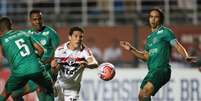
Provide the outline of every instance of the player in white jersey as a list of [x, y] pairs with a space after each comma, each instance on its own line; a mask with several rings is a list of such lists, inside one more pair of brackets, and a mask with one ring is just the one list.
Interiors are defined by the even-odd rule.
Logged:
[[84, 35], [84, 31], [79, 27], [73, 27], [70, 29], [69, 36], [69, 41], [60, 46], [55, 50], [55, 54], [54, 59], [51, 64], [52, 66], [52, 71], [53, 69], [54, 73], [58, 73], [57, 80], [55, 84], [56, 91], [58, 96], [57, 96], [55, 100], [60, 101], [77, 101], [79, 97], [80, 85], [81, 87], [80, 83], [82, 78], [82, 74], [85, 68], [97, 68], [97, 62], [92, 53], [90, 49], [86, 47], [83, 43]]

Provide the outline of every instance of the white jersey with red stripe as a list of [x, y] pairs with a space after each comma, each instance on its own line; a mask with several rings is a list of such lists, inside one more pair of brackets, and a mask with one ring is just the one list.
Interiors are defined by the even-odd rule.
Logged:
[[79, 61], [86, 60], [90, 57], [93, 56], [92, 53], [89, 48], [87, 48], [83, 46], [83, 48], [79, 50], [71, 50], [67, 47], [68, 43], [66, 43], [58, 47], [55, 51], [55, 56], [54, 56], [57, 61], [60, 65], [60, 69], [58, 73], [57, 79], [57, 83], [59, 83], [59, 84], [62, 88], [78, 90], [80, 89], [80, 84], [82, 76], [82, 75], [84, 68], [80, 68], [79, 64]]

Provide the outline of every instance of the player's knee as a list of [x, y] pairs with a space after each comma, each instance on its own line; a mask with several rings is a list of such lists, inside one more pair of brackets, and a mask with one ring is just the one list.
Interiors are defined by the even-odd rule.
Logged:
[[142, 101], [144, 94], [143, 95], [143, 90], [140, 90], [138, 97], [139, 101]]
[[153, 94], [153, 89], [155, 89], [151, 86], [145, 86], [143, 89], [143, 96], [151, 96], [152, 92]]
[[6, 99], [10, 96], [10, 92], [8, 92], [4, 89], [0, 96], [0, 101], [6, 101]]
[[140, 92], [138, 96], [139, 101], [141, 101], [141, 100], [143, 97], [143, 93]]

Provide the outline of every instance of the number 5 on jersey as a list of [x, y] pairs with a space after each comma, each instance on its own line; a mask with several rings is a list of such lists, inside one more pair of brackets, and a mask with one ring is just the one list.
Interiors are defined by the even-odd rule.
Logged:
[[[20, 53], [22, 57], [26, 56], [30, 54], [30, 51], [28, 47], [23, 39], [18, 39], [20, 40], [16, 40], [15, 43], [17, 46], [21, 51], [20, 52]], [[21, 50], [22, 48], [24, 50]]]

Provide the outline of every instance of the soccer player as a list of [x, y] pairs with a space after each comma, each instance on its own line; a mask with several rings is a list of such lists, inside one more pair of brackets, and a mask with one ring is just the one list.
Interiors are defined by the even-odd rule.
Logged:
[[[38, 42], [40, 43], [45, 50], [43, 55], [40, 58], [41, 62], [44, 64], [49, 75], [51, 75], [52, 78], [55, 79], [51, 72], [51, 67], [50, 62], [54, 55], [53, 55], [56, 48], [59, 44], [59, 40], [60, 42], [58, 35], [55, 30], [50, 27], [43, 24], [43, 16], [41, 11], [39, 10], [32, 10], [31, 12], [30, 10], [29, 16], [30, 22], [32, 26], [32, 29], [24, 30], [28, 33]], [[26, 84], [27, 89], [22, 89], [25, 91], [21, 91], [19, 90], [14, 93], [13, 94], [13, 98], [16, 99], [21, 99], [17, 97], [20, 95], [20, 96], [33, 91], [36, 89], [36, 84], [35, 86], [33, 82], [29, 82], [27, 86]], [[38, 89], [38, 96], [40, 101], [47, 101], [49, 99], [49, 95], [46, 95], [45, 91], [41, 90], [43, 89]]]
[[78, 27], [72, 27], [69, 32], [69, 36], [68, 37], [69, 41], [58, 47], [55, 52], [54, 59], [51, 63], [52, 67], [52, 70], [56, 73], [58, 72], [57, 80], [55, 84], [56, 92], [57, 90], [58, 96], [54, 99], [57, 101], [77, 101], [79, 97], [80, 85], [81, 87], [80, 83], [82, 78], [82, 74], [85, 68], [89, 68], [94, 69], [92, 68], [97, 68], [97, 62], [92, 53], [90, 49], [86, 47], [83, 43], [84, 36], [84, 32], [82, 28]]
[[[40, 62], [38, 56], [41, 56], [44, 52], [43, 48], [38, 44], [36, 40], [33, 39], [33, 38], [23, 31], [16, 31], [12, 29], [12, 25], [11, 20], [7, 17], [2, 17], [0, 20], [0, 31], [1, 35], [0, 40], [0, 44], [2, 48], [4, 54], [8, 60], [11, 65], [11, 74], [7, 82], [6, 83], [5, 88], [1, 95], [0, 96], [0, 101], [5, 101], [12, 92], [25, 86], [28, 81], [31, 80], [36, 83], [42, 87], [46, 89], [47, 93], [51, 96], [53, 96], [53, 91], [51, 78], [45, 73], [43, 72], [45, 71]], [[37, 54], [36, 55], [35, 50], [37, 50]]]
[[58, 45], [59, 45], [59, 41], [60, 41], [57, 33], [54, 29], [49, 26], [44, 25], [43, 22], [43, 16], [41, 11], [39, 10], [31, 10], [29, 16], [32, 27], [33, 28], [27, 31], [27, 32], [31, 34], [35, 40], [39, 42], [43, 47], [46, 50], [41, 58], [41, 60], [44, 64], [48, 65], [47, 68], [47, 70], [50, 70], [51, 69], [50, 64], [51, 60], [53, 57], [54, 52]]
[[[44, 25], [43, 22], [43, 16], [41, 11], [39, 10], [31, 10], [29, 16], [32, 27], [32, 29], [28, 30], [28, 33], [30, 33], [34, 39], [40, 43], [43, 47], [46, 50], [41, 58], [41, 62], [45, 65], [46, 69], [46, 70], [52, 78], [53, 79], [55, 80], [56, 77], [51, 73], [51, 67], [50, 63], [54, 55], [54, 52], [58, 45], [59, 45], [59, 41], [60, 41], [57, 33], [54, 29], [49, 26]], [[39, 100], [43, 101], [47, 101], [49, 96], [47, 95], [46, 94], [44, 90], [39, 89], [38, 94]]]
[[121, 46], [125, 49], [131, 52], [138, 58], [147, 62], [148, 70], [149, 71], [142, 82], [140, 89], [141, 87], [141, 89], [139, 93], [139, 100], [142, 101], [151, 101], [151, 96], [154, 96], [160, 88], [164, 85], [170, 80], [171, 72], [170, 66], [169, 64], [169, 60], [171, 53], [171, 47], [174, 47], [188, 62], [194, 62], [195, 58], [190, 57], [185, 48], [179, 43], [175, 37], [174, 33], [168, 28], [164, 26], [163, 25], [164, 16], [163, 12], [159, 9], [151, 9], [148, 14], [149, 28], [150, 26], [151, 31], [147, 37], [144, 51], [139, 51], [128, 42], [124, 41], [120, 41], [120, 46]]

